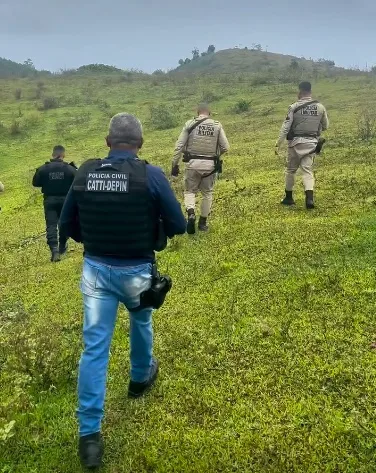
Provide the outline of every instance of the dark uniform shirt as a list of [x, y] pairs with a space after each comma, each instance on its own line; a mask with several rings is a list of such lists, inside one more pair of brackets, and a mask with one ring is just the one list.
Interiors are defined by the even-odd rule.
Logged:
[[61, 196], [66, 196], [75, 177], [76, 172], [76, 168], [60, 159], [51, 159], [51, 161], [38, 168], [35, 173], [32, 183], [34, 187], [41, 187], [44, 197]]

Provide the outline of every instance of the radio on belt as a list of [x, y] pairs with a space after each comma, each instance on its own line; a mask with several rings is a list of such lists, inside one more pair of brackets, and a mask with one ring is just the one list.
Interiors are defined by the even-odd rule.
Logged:
[[129, 189], [129, 175], [126, 173], [115, 173], [103, 172], [91, 172], [87, 174], [85, 191], [98, 192], [111, 192], [128, 193]]

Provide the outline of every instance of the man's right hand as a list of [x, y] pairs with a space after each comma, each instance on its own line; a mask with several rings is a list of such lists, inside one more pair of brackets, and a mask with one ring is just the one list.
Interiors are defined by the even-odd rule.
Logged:
[[171, 175], [173, 177], [178, 177], [179, 173], [180, 173], [179, 166], [180, 165], [174, 165], [172, 166]]

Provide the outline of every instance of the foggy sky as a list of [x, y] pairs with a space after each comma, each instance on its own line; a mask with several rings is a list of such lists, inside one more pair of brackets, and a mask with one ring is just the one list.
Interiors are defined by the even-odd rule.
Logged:
[[190, 57], [193, 46], [205, 51], [209, 44], [214, 44], [218, 50], [238, 46], [242, 47], [260, 43], [270, 51], [308, 57], [333, 59], [337, 65], [366, 67], [376, 65], [376, 2], [372, 0], [320, 0], [316, 1], [238, 0], [189, 0], [185, 2], [174, 0], [135, 0], [131, 3], [126, 0], [0, 0], [0, 56], [20, 62], [30, 57], [38, 69], [58, 70], [62, 68], [71, 68], [90, 63], [105, 63], [124, 68], [137, 68], [150, 72], [158, 68], [166, 69], [175, 67], [180, 58]]

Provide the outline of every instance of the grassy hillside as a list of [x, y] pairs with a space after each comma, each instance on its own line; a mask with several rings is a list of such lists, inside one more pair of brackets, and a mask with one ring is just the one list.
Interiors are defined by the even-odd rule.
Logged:
[[[318, 72], [328, 71], [328, 64], [324, 62], [320, 63], [305, 59], [292, 56], [263, 51], [244, 49], [228, 49], [219, 51], [215, 53], [205, 55], [180, 66], [173, 72], [180, 73], [223, 73], [232, 74], [235, 72], [254, 72], [277, 71], [281, 72], [281, 69], [291, 68], [291, 63], [295, 62], [295, 67], [311, 71], [316, 68]], [[339, 68], [329, 67], [329, 69], [340, 70]]]
[[38, 75], [47, 75], [51, 73], [48, 71], [37, 71], [34, 67], [31, 62], [26, 62], [22, 64], [0, 57], [0, 78], [19, 77], [34, 77]]
[[[79, 163], [92, 156], [105, 156], [104, 138], [110, 116], [123, 110], [137, 114], [145, 124], [145, 144], [141, 156], [169, 171], [173, 146], [183, 122], [193, 115], [194, 105], [210, 92], [216, 117], [224, 124], [232, 147], [217, 187], [210, 234], [177, 238], [159, 258], [160, 268], [173, 276], [174, 288], [164, 307], [155, 314], [155, 353], [161, 361], [161, 375], [155, 389], [143, 400], [136, 402], [126, 399], [129, 366], [128, 319], [121, 309], [112, 348], [104, 429], [106, 448], [104, 473], [235, 472], [371, 473], [375, 471], [376, 399], [376, 354], [370, 347], [375, 337], [376, 254], [375, 215], [376, 184], [374, 180], [376, 143], [359, 140], [358, 115], [363, 108], [372, 111], [376, 104], [376, 82], [364, 77], [324, 80], [315, 84], [316, 96], [326, 103], [332, 124], [327, 150], [317, 161], [317, 209], [310, 213], [304, 211], [301, 184], [297, 188], [297, 207], [290, 210], [278, 205], [283, 192], [283, 158], [274, 157], [274, 143], [288, 106], [296, 97], [295, 85], [252, 86], [246, 80], [231, 83], [213, 75], [209, 91], [207, 81], [199, 79], [126, 81], [111, 77], [45, 79], [44, 84], [26, 80], [0, 82], [0, 179], [7, 188], [0, 198], [0, 471], [4, 473], [74, 473], [81, 471], [76, 454], [76, 374], [81, 345], [82, 304], [78, 286], [82, 261], [82, 247], [71, 243], [69, 255], [60, 263], [52, 266], [43, 236], [44, 226], [41, 196], [29, 183], [35, 168], [49, 158], [53, 144], [65, 144], [69, 158]], [[249, 113], [237, 114], [232, 111], [240, 99], [252, 102]], [[162, 112], [175, 128], [159, 130]], [[21, 101], [13, 98], [16, 87], [23, 90]], [[182, 184], [174, 185], [181, 198]]]

